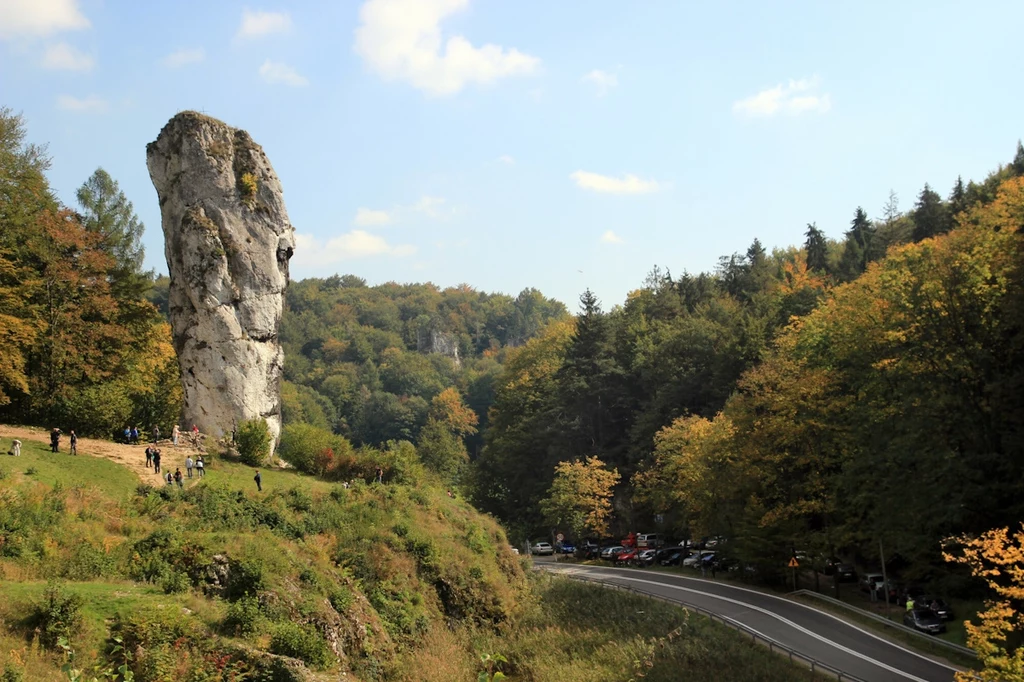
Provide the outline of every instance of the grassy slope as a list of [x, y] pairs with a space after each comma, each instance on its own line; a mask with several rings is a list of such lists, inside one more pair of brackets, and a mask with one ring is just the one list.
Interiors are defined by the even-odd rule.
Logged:
[[[147, 652], [138, 666], [138, 682], [181, 679], [206, 666], [211, 653], [226, 652], [266, 667], [267, 661], [238, 651], [266, 651], [281, 634], [311, 633], [318, 646], [336, 643], [322, 675], [349, 674], [349, 679], [444, 680], [476, 679], [481, 652], [505, 655], [511, 679], [574, 682], [630, 679], [637, 659], [650, 680], [678, 679], [681, 673], [713, 680], [803, 680], [802, 672], [725, 629], [664, 604], [547, 579], [528, 580], [497, 524], [435, 486], [357, 485], [350, 489], [288, 471], [264, 471], [264, 493], [256, 493], [250, 467], [220, 460], [210, 461], [206, 479], [191, 481], [185, 491], [164, 488], [140, 495], [137, 476], [110, 462], [85, 456], [50, 455], [43, 444], [25, 444], [23, 458], [0, 458], [0, 540], [0, 672], [7, 663], [23, 671], [28, 682], [57, 679], [58, 657], [41, 649], [29, 619], [51, 578], [60, 578], [83, 599], [82, 622], [73, 639], [82, 666], [99, 662], [113, 631], [129, 635]], [[235, 575], [258, 575], [251, 600], [204, 591], [204, 571], [217, 553], [230, 557]], [[56, 481], [65, 489], [55, 494], [50, 486]]]

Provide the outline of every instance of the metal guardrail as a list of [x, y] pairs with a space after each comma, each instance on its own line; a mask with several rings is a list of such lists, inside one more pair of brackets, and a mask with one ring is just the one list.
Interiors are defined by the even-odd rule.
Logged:
[[813, 678], [819, 670], [836, 677], [839, 682], [866, 682], [865, 680], [827, 664], [784, 645], [775, 640], [732, 619], [713, 612], [682, 599], [660, 595], [628, 585], [584, 576], [579, 574], [570, 574], [558, 572], [551, 572], [555, 575], [600, 585], [604, 587], [632, 593], [685, 607], [750, 636], [753, 642], [767, 645], [772, 653], [788, 656], [790, 662], [802, 662], [809, 667]]
[[929, 642], [970, 657], [977, 658], [977, 653], [966, 647], [933, 636], [919, 631], [889, 619], [862, 609], [837, 599], [809, 590], [802, 589], [790, 593], [790, 596], [807, 596], [822, 600], [860, 615], [869, 618], [898, 631], [919, 637]]

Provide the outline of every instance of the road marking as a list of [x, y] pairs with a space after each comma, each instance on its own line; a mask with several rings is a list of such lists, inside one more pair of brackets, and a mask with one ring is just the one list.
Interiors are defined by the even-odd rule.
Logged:
[[[681, 576], [670, 576], [683, 580], [720, 585], [733, 590], [737, 590], [781, 601], [787, 604], [797, 606], [830, 618], [878, 641], [898, 649], [932, 664], [945, 668], [957, 673], [963, 669], [953, 667], [908, 648], [876, 634], [824, 610], [820, 610], [806, 604], [761, 591], [725, 583], [708, 581], [695, 577]], [[609, 571], [614, 569], [599, 566], [586, 570], [590, 567], [579, 569], [583, 573], [596, 573], [600, 571]], [[612, 577], [626, 577], [616, 573], [605, 573]], [[672, 586], [672, 583], [655, 583], [661, 585]]]
[[[916, 682], [929, 682], [929, 681], [883, 663], [842, 645], [812, 631], [780, 615], [761, 607], [724, 596], [676, 585], [615, 574], [611, 576], [619, 579], [669, 588], [702, 595], [752, 609], [774, 618], [807, 635], [855, 657], [907, 678]], [[921, 657], [930, 662], [937, 663], [929, 658]], [[877, 638], [884, 642], [890, 643], [883, 639]], [[906, 651], [904, 647], [896, 647]], [[942, 667], [949, 667], [938, 664]], [[589, 571], [579, 571], [585, 573]]]

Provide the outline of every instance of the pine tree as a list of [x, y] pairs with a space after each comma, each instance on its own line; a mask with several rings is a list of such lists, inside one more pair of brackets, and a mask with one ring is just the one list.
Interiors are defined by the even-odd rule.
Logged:
[[966, 189], [961, 176], [958, 176], [957, 180], [949, 196], [948, 203], [948, 211], [950, 218], [954, 218], [967, 208], [967, 196]]
[[845, 242], [839, 265], [840, 275], [846, 280], [853, 280], [865, 271], [868, 262], [867, 255], [875, 229], [863, 208], [859, 206], [855, 212], [855, 216], [851, 223], [851, 227], [845, 234]]
[[826, 239], [823, 232], [817, 228], [815, 222], [807, 225], [805, 248], [807, 256], [807, 265], [808, 269], [817, 271], [823, 273], [828, 271], [828, 247]]
[[102, 168], [98, 168], [78, 190], [76, 196], [82, 210], [80, 220], [86, 229], [102, 236], [101, 247], [114, 258], [115, 266], [112, 273], [111, 289], [115, 297], [124, 300], [140, 300], [153, 282], [151, 275], [142, 271], [144, 252], [141, 242], [144, 226], [135, 213], [132, 204], [120, 189], [117, 182]]
[[1013, 162], [1011, 163], [1011, 167], [1015, 175], [1020, 176], [1024, 175], [1024, 146], [1019, 139], [1017, 146], [1016, 153]]
[[913, 240], [917, 242], [947, 232], [950, 226], [949, 211], [939, 195], [926, 183], [919, 196], [912, 215], [914, 222]]

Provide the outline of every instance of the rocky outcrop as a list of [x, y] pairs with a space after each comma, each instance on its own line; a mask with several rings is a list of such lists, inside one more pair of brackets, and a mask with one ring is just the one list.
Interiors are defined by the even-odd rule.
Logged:
[[219, 437], [230, 433], [243, 420], [260, 417], [266, 420], [276, 443], [280, 430], [280, 384], [284, 354], [277, 337], [288, 277], [288, 263], [294, 248], [294, 229], [288, 218], [279, 181], [265, 153], [246, 132], [196, 112], [181, 112], [169, 121], [154, 142], [147, 146], [147, 166], [159, 197], [170, 281], [169, 313], [184, 389], [184, 430], [196, 423], [201, 431]]
[[417, 332], [417, 348], [418, 352], [439, 354], [451, 358], [456, 366], [461, 366], [458, 337], [453, 334], [448, 334], [435, 329], [420, 327]]

